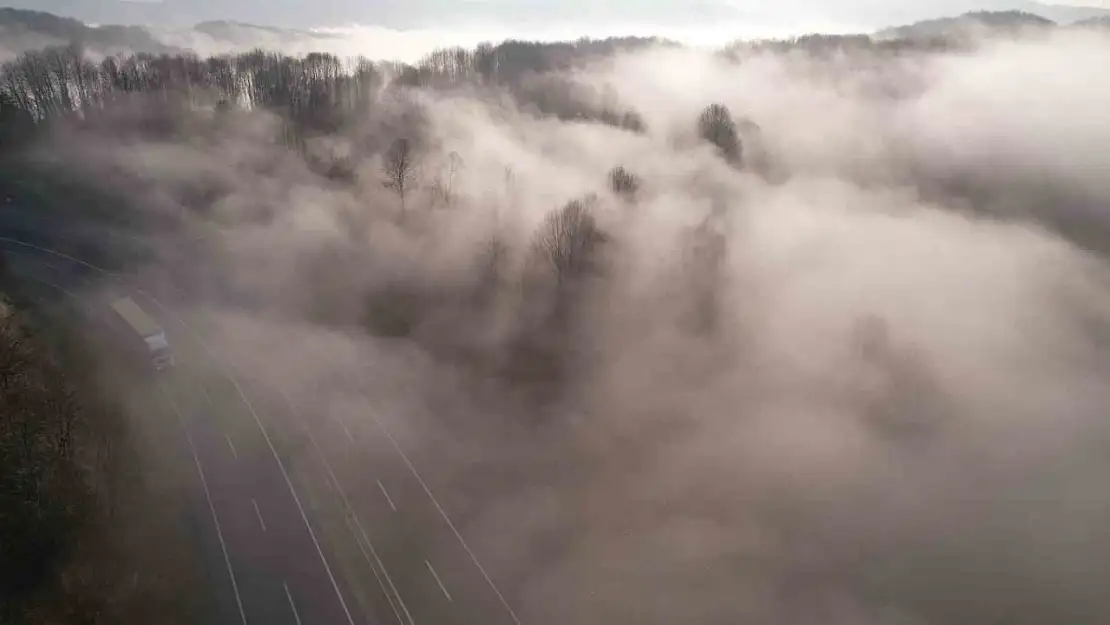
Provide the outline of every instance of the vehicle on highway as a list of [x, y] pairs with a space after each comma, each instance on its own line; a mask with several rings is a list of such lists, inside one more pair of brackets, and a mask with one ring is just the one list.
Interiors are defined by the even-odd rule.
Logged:
[[174, 356], [163, 329], [130, 297], [124, 297], [114, 301], [111, 306], [143, 343], [144, 349], [151, 359], [156, 370], [161, 371], [175, 364]]

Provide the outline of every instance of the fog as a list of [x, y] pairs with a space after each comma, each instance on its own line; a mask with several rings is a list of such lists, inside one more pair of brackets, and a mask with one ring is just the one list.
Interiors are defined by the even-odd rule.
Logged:
[[14, 32], [4, 28], [0, 28], [0, 62], [7, 62], [16, 58], [25, 51], [42, 49], [51, 46], [65, 45], [63, 40], [54, 37], [42, 36], [32, 33]]
[[298, 56], [316, 52], [332, 53], [342, 58], [365, 57], [371, 59], [414, 63], [447, 43], [470, 48], [487, 41], [501, 42], [508, 39], [549, 42], [577, 40], [582, 37], [600, 38], [615, 37], [659, 37], [706, 49], [721, 47], [739, 39], [786, 37], [812, 32], [833, 33], [864, 32], [870, 29], [857, 23], [817, 18], [797, 21], [774, 21], [764, 18], [753, 20], [664, 24], [647, 22], [597, 22], [589, 24], [539, 21], [525, 25], [493, 20], [436, 26], [432, 25], [398, 29], [378, 25], [354, 24], [311, 28], [306, 30], [278, 30], [239, 24], [229, 24], [222, 28], [154, 29], [151, 35], [167, 46], [190, 50], [204, 56], [246, 52], [259, 47]]
[[[1103, 581], [1110, 575], [1110, 426], [1107, 422], [1110, 302], [1106, 206], [1110, 206], [1110, 84], [1096, 78], [1110, 56], [1106, 37], [1070, 32], [1025, 41], [985, 43], [974, 52], [876, 57], [861, 53], [822, 60], [766, 54], [736, 62], [696, 50], [655, 49], [604, 60], [566, 76], [584, 94], [640, 113], [646, 132], [539, 116], [504, 94], [478, 90], [405, 90], [341, 133], [313, 141], [309, 151], [347, 157], [358, 178], [352, 186], [328, 182], [271, 140], [280, 123], [260, 110], [184, 141], [125, 139], [116, 127], [67, 135], [41, 153], [128, 191], [139, 205], [195, 234], [217, 225], [222, 235], [204, 248], [172, 245], [174, 276], [205, 295], [190, 313], [228, 360], [283, 388], [316, 415], [368, 420], [367, 406], [393, 427], [525, 624], [732, 623], [863, 625], [1107, 623], [1110, 612]], [[587, 271], [563, 282], [537, 250], [547, 214], [582, 197], [603, 236]], [[760, 155], [766, 168], [730, 165], [696, 135], [698, 114], [715, 101], [759, 126], [742, 137], [746, 155]], [[419, 145], [419, 177], [404, 207], [381, 179], [382, 152], [398, 136]], [[199, 183], [219, 191], [205, 212], [182, 212], [181, 188]], [[621, 164], [643, 181], [634, 200], [612, 193], [606, 173]], [[404, 332], [381, 331], [373, 310], [403, 307]]]

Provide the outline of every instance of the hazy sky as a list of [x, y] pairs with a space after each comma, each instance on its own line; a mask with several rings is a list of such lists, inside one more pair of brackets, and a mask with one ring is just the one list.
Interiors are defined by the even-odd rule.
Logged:
[[[927, 18], [952, 15], [971, 10], [1036, 10], [1045, 6], [1026, 0], [0, 0], [0, 4], [59, 13], [94, 23], [141, 23], [165, 26], [184, 26], [207, 20], [229, 20], [284, 27], [340, 27], [353, 25], [450, 30], [460, 27], [507, 26], [521, 29], [522, 34], [532, 34], [542, 29], [576, 30], [580, 34], [609, 34], [620, 30], [639, 31], [652, 28], [687, 30], [709, 27], [737, 32], [737, 36], [770, 35], [801, 31], [865, 31]], [[1110, 0], [1060, 0], [1058, 4], [1110, 7]]]

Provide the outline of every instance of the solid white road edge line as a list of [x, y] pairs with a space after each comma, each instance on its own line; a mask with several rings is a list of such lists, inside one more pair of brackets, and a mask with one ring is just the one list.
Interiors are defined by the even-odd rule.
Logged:
[[[357, 514], [314, 435], [300, 412], [292, 402], [283, 388], [277, 386], [277, 390], [283, 398], [292, 413], [307, 434], [313, 447], [338, 493], [344, 506], [349, 513], [345, 518], [349, 526], [352, 518], [357, 526], [358, 532], [354, 527], [350, 528], [363, 555], [370, 567], [397, 617], [399, 623], [404, 624], [404, 620], [393, 601], [390, 591], [385, 588], [386, 581], [407, 617], [410, 625], [414, 625], [411, 615], [398, 592], [387, 570], [378, 555], [373, 545], [362, 526]], [[362, 543], [359, 539], [360, 534], [373, 555], [373, 560], [368, 556]], [[385, 578], [385, 583], [374, 565], [375, 560]]]
[[[375, 564], [371, 557], [367, 552], [359, 535], [359, 531], [352, 523], [353, 515], [349, 513], [344, 515], [345, 522], [355, 539], [360, 551], [371, 570], [375, 576], [400, 625], [405, 625], [405, 619], [400, 613], [390, 591], [386, 589], [381, 577]], [[388, 573], [383, 569], [383, 573], [385, 573], [391, 587], [396, 591], [391, 579], [388, 578]], [[377, 553], [374, 552], [374, 560], [378, 559]], [[372, 544], [370, 549], [374, 551]]]
[[294, 601], [290, 591], [288, 587], [287, 583], [283, 582], [283, 587], [293, 614], [297, 625], [301, 625], [301, 620]]
[[252, 497], [251, 501], [257, 517], [263, 531], [267, 531], [267, 529], [256, 500]]
[[451, 530], [480, 572], [516, 625], [523, 625], [499, 589], [490, 577], [458, 530], [405, 453], [403, 451], [392, 434], [372, 407], [368, 410], [372, 418], [389, 440], [391, 444], [401, 457], [419, 483]]
[[377, 482], [377, 483], [382, 493], [393, 511], [396, 513], [397, 509], [385, 488], [380, 479]]
[[176, 403], [160, 383], [159, 387], [162, 394], [172, 408], [184, 432], [205, 493], [206, 500], [216, 528], [218, 538], [231, 582], [237, 605], [243, 625], [248, 625], [233, 568], [230, 561], [226, 544], [223, 537], [219, 520], [212, 500], [210, 491], [190, 433], [182, 415]]
[[445, 586], [436, 572], [429, 561], [425, 558], [425, 563], [428, 569], [433, 577], [448, 600], [449, 601], [453, 601]]

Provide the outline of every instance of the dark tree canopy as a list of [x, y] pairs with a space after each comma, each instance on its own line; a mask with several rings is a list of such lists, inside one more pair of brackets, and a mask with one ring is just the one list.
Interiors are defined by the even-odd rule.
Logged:
[[60, 37], [70, 44], [60, 47], [28, 50], [0, 66], [0, 136], [24, 135], [51, 118], [85, 119], [110, 112], [142, 95], [168, 103], [180, 100], [187, 109], [264, 109], [281, 116], [285, 123], [281, 139], [291, 148], [303, 150], [308, 139], [338, 132], [365, 118], [368, 111], [376, 107], [381, 94], [409, 88], [453, 89], [460, 87], [505, 87], [526, 104], [534, 104], [543, 112], [569, 119], [585, 119], [638, 132], [645, 130], [644, 120], [636, 111], [599, 105], [579, 96], [555, 97], [551, 88], [540, 94], [524, 87], [538, 75], [569, 69], [617, 51], [667, 44], [655, 39], [623, 38], [548, 43], [508, 41], [496, 45], [485, 43], [473, 49], [450, 47], [434, 51], [416, 64], [373, 62], [363, 58], [345, 60], [331, 54], [314, 53], [298, 58], [261, 50], [202, 58], [184, 51], [130, 47], [146, 51], [135, 55], [101, 56], [86, 36]]
[[634, 200], [640, 188], [641, 183], [639, 178], [622, 165], [618, 165], [610, 170], [608, 177], [610, 190], [616, 195], [622, 199], [628, 201]]
[[576, 199], [569, 202], [559, 209], [548, 214], [535, 236], [533, 246], [538, 259], [548, 266], [559, 283], [583, 274], [591, 264], [592, 253], [601, 237], [594, 217], [591, 211], [594, 197], [583, 199]]
[[715, 103], [708, 106], [703, 110], [698, 119], [698, 134], [704, 140], [714, 145], [725, 159], [731, 162], [739, 163], [742, 156], [742, 146], [737, 126], [728, 107], [722, 104]]

